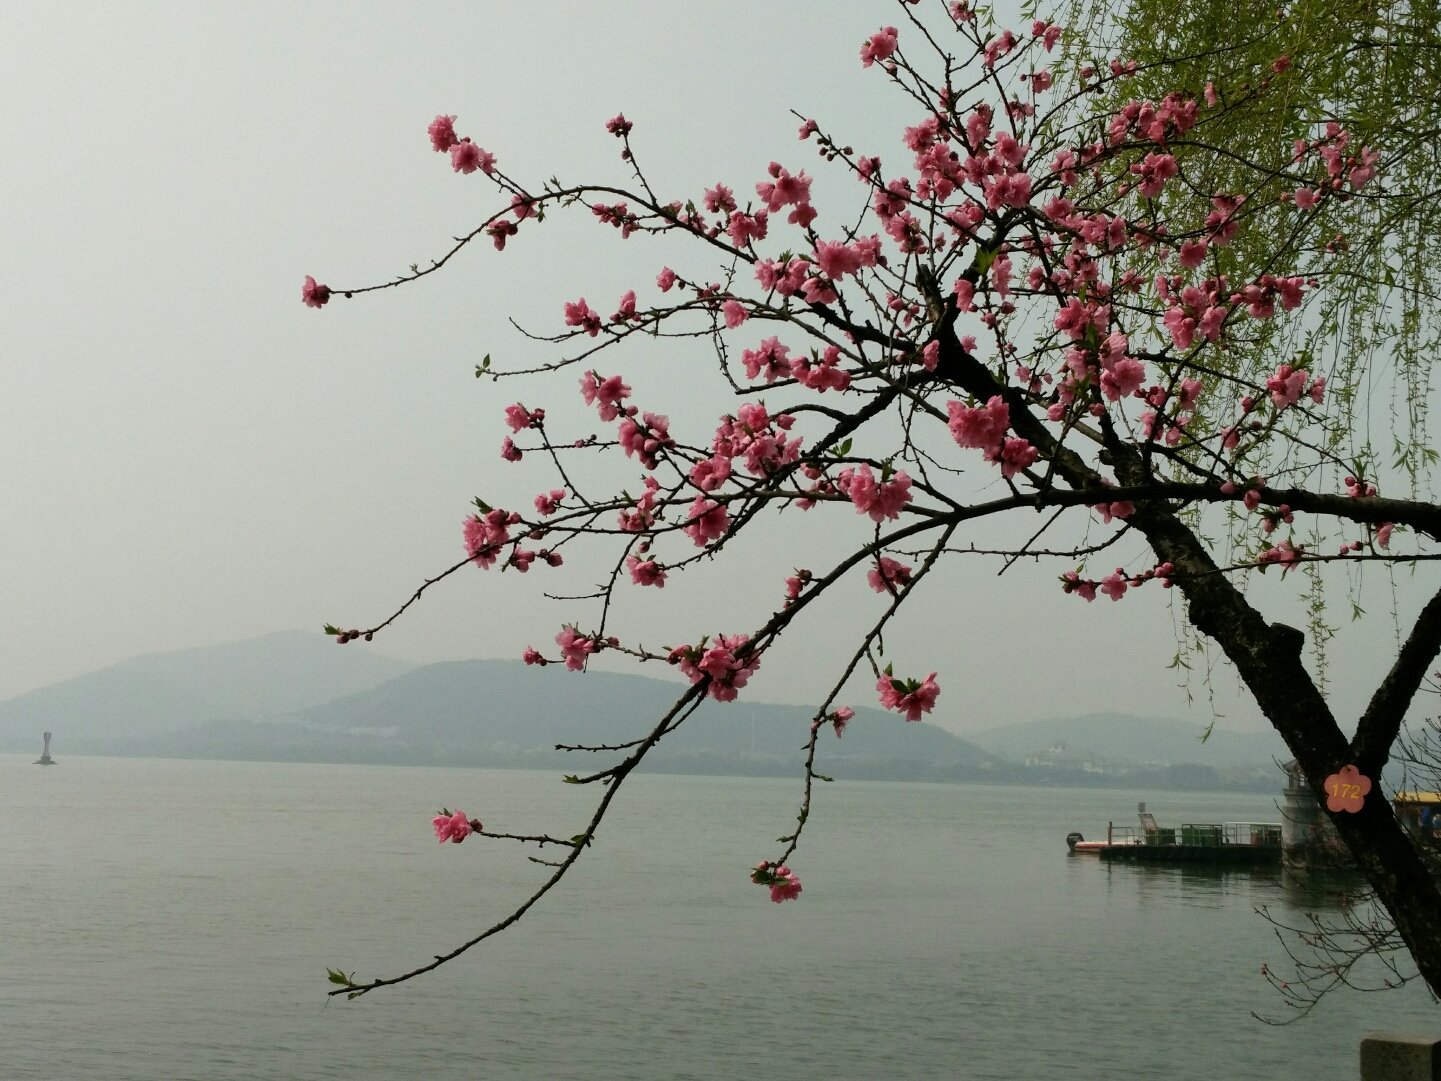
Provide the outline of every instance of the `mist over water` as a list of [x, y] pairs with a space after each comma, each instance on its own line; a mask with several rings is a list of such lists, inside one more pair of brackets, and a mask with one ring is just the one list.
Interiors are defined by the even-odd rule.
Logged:
[[1065, 854], [1066, 831], [1099, 835], [1108, 819], [1129, 823], [1141, 798], [1162, 822], [1278, 819], [1273, 799], [1249, 796], [846, 782], [822, 787], [795, 869], [806, 886], [799, 902], [773, 906], [745, 874], [793, 824], [800, 786], [778, 780], [637, 776], [628, 781], [594, 847], [567, 881], [516, 927], [428, 977], [354, 1002], [326, 999], [325, 968], [342, 967], [362, 980], [415, 967], [498, 919], [547, 873], [512, 845], [435, 845], [428, 820], [442, 804], [483, 818], [488, 828], [573, 834], [583, 827], [594, 793], [544, 773], [63, 757], [57, 769], [32, 768], [28, 756], [0, 756], [0, 905], [8, 928], [0, 954], [0, 1062], [7, 1079], [731, 1078], [745, 1074], [864, 1079], [893, 1076], [1258, 1079], [1355, 1076], [1358, 1040], [1370, 1028], [1435, 1031], [1438, 1013], [1424, 990], [1333, 997], [1295, 1026], [1271, 1029], [1249, 1015], [1286, 1011], [1258, 972], [1285, 959], [1255, 904], [1286, 915], [1307, 902], [1265, 874], [1110, 866]]

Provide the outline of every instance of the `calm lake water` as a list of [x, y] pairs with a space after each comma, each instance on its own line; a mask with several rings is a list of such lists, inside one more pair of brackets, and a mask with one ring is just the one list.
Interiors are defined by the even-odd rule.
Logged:
[[1066, 854], [1063, 837], [1073, 827], [1095, 837], [1110, 819], [1130, 823], [1139, 798], [1163, 821], [1279, 820], [1268, 797], [845, 782], [820, 790], [808, 843], [793, 864], [806, 886], [801, 901], [773, 906], [745, 872], [792, 823], [800, 786], [781, 780], [639, 776], [628, 781], [596, 846], [566, 882], [515, 928], [428, 977], [351, 1002], [326, 999], [328, 965], [369, 978], [415, 967], [497, 919], [545, 873], [509, 844], [435, 845], [428, 820], [443, 803], [484, 819], [488, 828], [573, 834], [583, 827], [592, 793], [539, 773], [66, 757], [52, 770], [0, 755], [0, 1076], [27, 1079], [498, 1079], [849, 1078], [1354, 1079], [1359, 1039], [1370, 1028], [1441, 1032], [1441, 1012], [1422, 989], [1334, 996], [1292, 1027], [1265, 1027], [1250, 1016], [1286, 1010], [1258, 972], [1285, 959], [1255, 904], [1294, 914], [1302, 900], [1268, 876], [1112, 866]]

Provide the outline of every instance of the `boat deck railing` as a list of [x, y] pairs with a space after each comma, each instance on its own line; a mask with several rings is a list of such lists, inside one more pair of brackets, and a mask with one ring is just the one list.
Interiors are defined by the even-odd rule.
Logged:
[[1177, 827], [1112, 826], [1108, 831], [1108, 843], [1116, 845], [1137, 845], [1156, 846], [1281, 848], [1281, 826], [1277, 823], [1230, 822], [1218, 824], [1187, 823]]

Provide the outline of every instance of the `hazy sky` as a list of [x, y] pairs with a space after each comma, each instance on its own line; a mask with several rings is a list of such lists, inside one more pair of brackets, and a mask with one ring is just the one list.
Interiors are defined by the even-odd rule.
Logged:
[[[555, 359], [555, 351], [520, 338], [505, 317], [553, 334], [562, 302], [585, 294], [599, 310], [679, 257], [696, 276], [718, 273], [704, 254], [617, 240], [582, 214], [522, 232], [503, 255], [478, 245], [427, 283], [309, 311], [298, 298], [305, 273], [337, 286], [371, 284], [439, 253], [497, 204], [480, 176], [459, 177], [427, 146], [426, 124], [445, 111], [520, 180], [628, 178], [602, 123], [621, 110], [636, 123], [635, 145], [662, 193], [694, 198], [719, 179], [748, 192], [771, 160], [824, 171], [788, 109], [814, 116], [861, 147], [895, 155], [910, 112], [856, 61], [861, 39], [896, 16], [890, 4], [857, 1], [820, 4], [499, 3], [306, 5], [160, 3], [7, 5], [0, 40], [4, 273], [3, 512], [5, 647], [0, 653], [0, 698], [144, 653], [241, 638], [283, 628], [373, 624], [461, 553], [460, 524], [474, 495], [515, 504], [552, 485], [550, 475], [499, 461], [503, 405], [520, 397], [583, 421], [571, 374], [548, 392], [475, 380], [473, 366], [488, 351], [499, 363]], [[1208, 719], [1176, 689], [1174, 614], [1158, 590], [1091, 606], [1059, 594], [1052, 567], [1016, 566], [1002, 578], [980, 561], [957, 567], [887, 642], [901, 672], [942, 671], [939, 720], [958, 729], [1104, 708]], [[578, 593], [590, 580], [578, 566], [571, 578], [462, 573], [371, 647], [413, 661], [517, 655], [527, 642], [546, 647], [563, 621], [594, 624], [592, 607], [539, 601], [541, 586]], [[736, 547], [742, 574], [717, 568], [666, 589], [664, 609], [628, 608], [620, 632], [654, 646], [760, 624], [789, 570], [839, 542], [792, 514], [760, 544]], [[758, 698], [806, 702], [825, 689], [857, 616], [877, 603], [862, 588], [788, 635], [752, 684]], [[637, 360], [631, 380], [641, 407], [709, 424], [734, 401], [715, 392], [709, 350], [673, 345]], [[1333, 698], [1352, 714], [1381, 674], [1390, 631], [1378, 575], [1377, 617], [1339, 640]], [[1217, 707], [1232, 727], [1256, 728], [1255, 711], [1218, 675]], [[818, 180], [817, 192], [855, 197], [854, 182]], [[1208, 686], [1202, 669], [1189, 682], [1200, 700]]]

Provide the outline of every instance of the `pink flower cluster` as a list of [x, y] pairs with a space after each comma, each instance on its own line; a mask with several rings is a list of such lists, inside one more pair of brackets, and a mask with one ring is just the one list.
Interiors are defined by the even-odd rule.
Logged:
[[566, 624], [555, 637], [555, 642], [560, 648], [566, 668], [573, 671], [580, 671], [584, 669], [587, 659], [610, 643], [595, 636], [581, 635], [573, 625]]
[[850, 372], [840, 366], [840, 349], [835, 346], [829, 346], [818, 355], [813, 353], [811, 357], [796, 356], [791, 359], [791, 375], [803, 386], [821, 392], [831, 389], [843, 391], [849, 388], [851, 381]]
[[465, 548], [472, 562], [482, 569], [488, 569], [495, 561], [502, 547], [510, 540], [509, 527], [520, 522], [519, 514], [498, 509], [491, 509], [480, 515], [471, 515], [463, 522], [463, 536]]
[[1326, 378], [1322, 376], [1312, 379], [1306, 370], [1293, 368], [1289, 363], [1282, 363], [1266, 382], [1266, 388], [1276, 409], [1282, 411], [1296, 405], [1304, 394], [1308, 395], [1314, 403], [1319, 404], [1323, 401]]
[[596, 404], [601, 421], [609, 421], [617, 419], [626, 409], [622, 404], [623, 400], [631, 394], [631, 387], [624, 383], [619, 375], [600, 377], [593, 370], [584, 374], [580, 380], [581, 394], [586, 405]]
[[463, 812], [458, 810], [452, 814], [447, 810], [443, 810], [441, 814], [433, 819], [433, 828], [440, 843], [450, 842], [458, 844], [473, 832], [482, 828], [482, 823], [470, 821]]
[[667, 574], [666, 568], [653, 557], [631, 554], [626, 557], [625, 564], [633, 584], [661, 588], [665, 587]]
[[319, 283], [311, 276], [307, 275], [303, 284], [302, 293], [302, 300], [305, 305], [317, 309], [323, 307], [328, 301], [332, 294], [329, 287]]
[[920, 721], [922, 714], [931, 712], [938, 697], [939, 687], [936, 681], [937, 673], [933, 672], [919, 682], [914, 679], [899, 680], [894, 677], [888, 668], [876, 683], [881, 707], [902, 713], [908, 722]]
[[494, 170], [495, 157], [467, 138], [458, 138], [454, 129], [455, 115], [437, 115], [427, 129], [433, 151], [450, 153], [453, 171], [468, 174], [478, 170], [488, 174]]
[[760, 663], [759, 652], [751, 652], [742, 657], [737, 657], [737, 652], [750, 641], [748, 635], [721, 635], [708, 647], [704, 638], [697, 646], [684, 645], [672, 648], [668, 656], [669, 663], [677, 665], [693, 684], [708, 676], [710, 681], [706, 689], [708, 695], [718, 701], [734, 701]]
[[669, 435], [668, 417], [644, 411], [639, 421], [629, 415], [623, 418], [619, 425], [619, 444], [628, 458], [635, 455], [648, 470], [658, 466], [660, 451], [675, 447], [675, 440]]
[[855, 506], [858, 513], [866, 514], [875, 522], [897, 519], [904, 506], [911, 501], [911, 478], [902, 470], [897, 470], [887, 479], [877, 480], [869, 466], [863, 464], [859, 468], [842, 470], [836, 477], [836, 488], [848, 497]]
[[729, 527], [729, 517], [725, 506], [714, 502], [699, 495], [688, 510], [687, 523], [681, 531], [691, 538], [698, 548], [723, 537]]
[[1175, 570], [1171, 563], [1164, 562], [1138, 576], [1128, 578], [1123, 568], [1119, 568], [1099, 581], [1082, 578], [1077, 571], [1068, 571], [1060, 576], [1063, 592], [1067, 594], [1077, 594], [1088, 602], [1093, 602], [1096, 598], [1098, 590], [1108, 596], [1114, 601], [1119, 601], [1126, 593], [1129, 588], [1136, 588], [1153, 579], [1161, 582], [1163, 588], [1170, 588]]
[[871, 588], [878, 593], [888, 592], [893, 594], [897, 593], [911, 580], [912, 568], [890, 557], [881, 556], [868, 572], [867, 580]]
[[870, 68], [874, 63], [888, 61], [896, 51], [898, 44], [898, 29], [893, 26], [886, 26], [869, 38], [861, 47], [860, 56], [863, 67]]
[[1257, 557], [1257, 564], [1262, 569], [1271, 564], [1280, 564], [1283, 569], [1283, 574], [1300, 561], [1305, 548], [1294, 546], [1290, 540], [1283, 540], [1278, 545], [1264, 547]]
[[[778, 213], [787, 206], [794, 206], [787, 218], [787, 222], [807, 229], [817, 215], [810, 203], [811, 178], [803, 172], [792, 174], [777, 162], [771, 162], [767, 170], [772, 180], [757, 183], [755, 189], [759, 198], [765, 202], [769, 213]], [[741, 229], [755, 239], [764, 239], [766, 212], [760, 212]], [[732, 213], [730, 222], [748, 217]], [[735, 240], [736, 234], [728, 223], [727, 229]], [[737, 246], [743, 244], [744, 240], [736, 239]]]
[[751, 872], [751, 882], [770, 888], [770, 900], [776, 903], [797, 899], [802, 891], [802, 884], [789, 867], [783, 864], [779, 865], [769, 861], [761, 861]]
[[948, 427], [958, 446], [983, 450], [986, 461], [1000, 465], [1003, 478], [1011, 478], [1018, 472], [1031, 466], [1040, 454], [1031, 443], [1023, 438], [1005, 435], [1009, 428], [1009, 408], [1001, 396], [991, 396], [984, 406], [969, 406], [954, 400], [947, 403]]
[[505, 407], [505, 422], [512, 432], [518, 432], [527, 428], [540, 428], [544, 421], [545, 414], [543, 409], [528, 410], [518, 402]]

